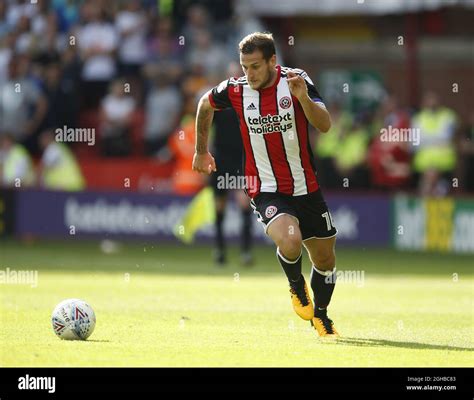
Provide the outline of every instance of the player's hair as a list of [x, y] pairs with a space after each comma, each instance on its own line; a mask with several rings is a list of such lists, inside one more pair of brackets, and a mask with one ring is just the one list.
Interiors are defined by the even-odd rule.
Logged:
[[245, 54], [250, 54], [257, 50], [261, 51], [265, 60], [267, 61], [276, 53], [274, 40], [272, 34], [268, 32], [255, 32], [246, 36], [240, 41], [239, 45], [239, 49], [240, 53]]

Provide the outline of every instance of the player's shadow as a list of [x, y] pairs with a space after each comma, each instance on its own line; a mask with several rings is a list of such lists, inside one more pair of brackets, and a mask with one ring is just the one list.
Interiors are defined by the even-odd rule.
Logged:
[[376, 339], [365, 339], [357, 338], [345, 337], [343, 338], [339, 338], [333, 343], [342, 344], [365, 347], [393, 347], [413, 349], [443, 350], [458, 351], [474, 351], [474, 348], [443, 345], [430, 344], [415, 342], [402, 342], [386, 340]]

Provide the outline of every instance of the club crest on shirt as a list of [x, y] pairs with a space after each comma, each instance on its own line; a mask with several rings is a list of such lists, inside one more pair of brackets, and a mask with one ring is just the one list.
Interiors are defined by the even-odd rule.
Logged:
[[291, 105], [291, 99], [287, 96], [280, 98], [279, 104], [281, 108], [286, 109], [290, 107]]
[[268, 206], [265, 210], [265, 216], [268, 218], [272, 218], [277, 212], [277, 207], [272, 205], [270, 206]]

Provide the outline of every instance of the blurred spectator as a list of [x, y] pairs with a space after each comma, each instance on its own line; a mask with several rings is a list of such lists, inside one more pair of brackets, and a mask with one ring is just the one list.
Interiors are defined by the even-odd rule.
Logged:
[[26, 15], [22, 15], [19, 19], [15, 29], [16, 38], [15, 47], [14, 49], [16, 53], [21, 54], [31, 54], [34, 49], [35, 43], [37, 39], [31, 29], [30, 19]]
[[79, 14], [78, 5], [81, 3], [76, 0], [51, 0], [52, 5], [58, 17], [58, 25], [60, 32], [64, 33], [69, 31], [72, 26], [78, 22], [79, 18]]
[[2, 38], [6, 36], [6, 34], [10, 32], [11, 28], [7, 20], [7, 5], [5, 0], [1, 0], [0, 3], [0, 42]]
[[[236, 6], [240, 8], [239, 12], [234, 14], [229, 22], [225, 25], [225, 31], [227, 34], [226, 46], [228, 51], [228, 55], [230, 59], [238, 61], [239, 59], [239, 54], [237, 50], [237, 45], [242, 39], [244, 37], [253, 32], [263, 32], [266, 30], [264, 26], [260, 21], [258, 17], [256, 17], [248, 7], [241, 7], [237, 4]], [[275, 45], [278, 65], [284, 65], [284, 52], [280, 50], [280, 49], [277, 43]]]
[[84, 63], [82, 73], [84, 101], [86, 108], [94, 108], [98, 106], [101, 98], [105, 95], [109, 81], [115, 77], [116, 71], [116, 62], [114, 57], [114, 53], [118, 45], [118, 37], [114, 26], [105, 20], [104, 11], [96, 4], [92, 2], [87, 2], [83, 7], [84, 17], [88, 23], [79, 30], [78, 40], [82, 58]]
[[54, 12], [50, 13], [49, 6], [49, 0], [37, 0], [34, 16], [33, 14], [30, 19], [31, 23], [31, 28], [32, 32], [35, 36], [39, 38], [44, 35], [48, 27], [48, 25], [51, 21], [50, 16], [52, 16], [55, 18]]
[[365, 189], [369, 187], [369, 180], [367, 164], [367, 155], [369, 139], [370, 135], [368, 126], [369, 122], [369, 113], [361, 113], [357, 115], [352, 127], [342, 136], [335, 159], [335, 163], [339, 176], [338, 182], [344, 187], [355, 189]]
[[9, 132], [14, 136], [15, 140], [27, 145], [30, 150], [35, 150], [36, 139], [34, 135], [43, 120], [47, 110], [47, 101], [41, 92], [28, 77], [28, 73], [30, 62], [27, 56], [16, 55], [12, 57], [9, 63], [9, 69], [8, 80], [2, 84], [0, 81], [0, 113], [1, 117], [0, 122], [0, 131], [5, 131]]
[[423, 108], [413, 117], [411, 127], [418, 130], [420, 134], [420, 145], [413, 147], [415, 153], [413, 163], [415, 171], [420, 174], [419, 185], [419, 192], [423, 195], [439, 195], [446, 194], [448, 190], [448, 184], [446, 180], [450, 178], [451, 174], [455, 167], [456, 163], [456, 154], [453, 141], [456, 127], [457, 119], [456, 115], [453, 111], [446, 107], [441, 106], [439, 98], [436, 93], [430, 91], [425, 93], [423, 100]]
[[68, 39], [65, 34], [61, 34], [58, 29], [58, 20], [56, 14], [52, 13], [49, 13], [46, 18], [46, 22], [47, 24], [44, 30], [38, 38], [37, 51], [44, 56], [51, 56], [56, 55], [65, 51], [68, 46]]
[[10, 33], [2, 37], [0, 34], [0, 85], [7, 80], [9, 75], [9, 70], [8, 72], [10, 62], [13, 52], [12, 50], [14, 41], [14, 35]]
[[77, 102], [75, 94], [75, 83], [67, 80], [67, 76], [64, 75], [59, 59], [52, 59], [44, 68], [44, 74], [45, 94], [47, 98], [48, 108], [45, 119], [44, 125], [49, 128], [54, 128], [66, 126], [71, 127], [76, 127], [76, 122]]
[[145, 139], [145, 150], [148, 155], [152, 155], [158, 153], [167, 143], [171, 134], [178, 124], [181, 113], [182, 105], [182, 99], [178, 88], [172, 84], [172, 82], [167, 74], [163, 73], [156, 76], [153, 81], [153, 85], [146, 99], [146, 121], [144, 137]]
[[411, 172], [410, 163], [410, 154], [408, 149], [409, 143], [402, 139], [398, 140], [384, 140], [381, 134], [381, 129], [394, 129], [407, 131], [409, 127], [409, 115], [399, 107], [397, 98], [390, 94], [384, 101], [380, 108], [380, 121], [376, 121], [379, 125], [377, 132], [370, 146], [368, 160], [370, 168], [371, 178], [372, 185], [379, 188], [406, 188], [410, 181]]
[[79, 191], [85, 189], [85, 182], [78, 164], [73, 154], [67, 146], [63, 143], [56, 142], [53, 131], [49, 130], [41, 133], [40, 140], [40, 144], [43, 151], [38, 173], [41, 186], [47, 189], [69, 191]]
[[410, 181], [411, 174], [410, 161], [410, 155], [408, 149], [408, 144], [404, 142], [397, 142], [383, 141], [380, 137], [376, 137], [370, 146], [368, 160], [370, 168], [372, 186], [384, 189], [390, 188], [397, 189], [407, 188]]
[[6, 18], [8, 23], [11, 27], [15, 27], [18, 23], [21, 18], [25, 16], [28, 20], [34, 15], [37, 10], [37, 5], [32, 3], [31, 0], [19, 0], [10, 3], [8, 9]]
[[126, 91], [126, 84], [124, 80], [116, 80], [111, 84], [109, 94], [102, 100], [101, 115], [101, 129], [102, 153], [106, 156], [125, 156], [130, 154], [131, 150], [131, 144], [130, 133], [133, 114], [136, 106], [135, 101]]
[[203, 175], [191, 170], [192, 161], [195, 147], [195, 118], [190, 115], [186, 115], [183, 119], [179, 128], [170, 138], [169, 143], [169, 148], [176, 161], [172, 179], [173, 192], [180, 195], [192, 195], [196, 193], [205, 186], [205, 179]]
[[187, 11], [186, 17], [186, 21], [184, 25], [182, 30], [182, 34], [185, 40], [185, 44], [188, 48], [195, 45], [195, 41], [199, 32], [210, 29], [212, 27], [211, 18], [207, 10], [203, 6], [198, 4], [194, 4], [189, 7]]
[[67, 122], [68, 126], [74, 127], [77, 126], [80, 103], [79, 97], [76, 93], [80, 93], [80, 82], [81, 66], [77, 51], [75, 46], [67, 46], [61, 55], [61, 89], [64, 93], [69, 94], [69, 96], [66, 101], [67, 105], [64, 110], [65, 114], [62, 118]]
[[161, 17], [154, 26], [152, 34], [147, 42], [147, 63], [145, 67], [145, 73], [148, 75], [153, 75], [164, 70], [176, 80], [183, 72], [183, 63], [182, 50], [184, 46], [180, 46], [177, 36], [173, 29], [173, 22], [170, 18]]
[[190, 66], [187, 74], [183, 79], [181, 87], [183, 97], [188, 98], [193, 98], [200, 92], [204, 90], [204, 88], [210, 88], [210, 82], [216, 82], [217, 75], [212, 77], [211, 81], [208, 76], [205, 75], [201, 64], [195, 64]]
[[175, 169], [173, 173], [172, 181], [173, 191], [178, 194], [183, 195], [192, 195], [196, 193], [205, 186], [206, 182], [204, 175], [192, 170], [191, 167], [195, 149], [195, 140], [196, 136], [195, 129], [195, 110], [197, 103], [197, 99], [189, 97], [185, 104], [185, 114], [181, 121], [179, 126], [176, 131], [172, 134], [169, 140], [168, 145], [170, 151], [175, 160]]
[[469, 118], [469, 123], [465, 127], [463, 131], [463, 135], [460, 142], [460, 153], [462, 160], [463, 164], [462, 179], [463, 185], [465, 190], [469, 192], [474, 192], [474, 111], [471, 111]]
[[0, 133], [0, 186], [9, 187], [22, 187], [34, 185], [34, 172], [32, 160], [26, 148], [20, 144], [16, 143], [14, 137], [8, 133]]
[[[388, 93], [381, 104], [378, 111], [378, 115], [376, 117], [376, 124], [381, 125], [386, 128], [390, 126], [393, 128], [402, 129], [409, 128], [410, 124], [410, 116], [404, 109], [400, 107], [398, 98], [394, 94]], [[377, 130], [376, 134], [379, 135], [380, 131], [379, 129], [375, 129]]]
[[341, 183], [335, 160], [340, 144], [347, 131], [351, 129], [353, 122], [352, 116], [348, 111], [343, 110], [340, 103], [334, 102], [329, 108], [332, 122], [330, 130], [326, 133], [319, 133], [316, 142], [316, 160], [317, 164], [318, 180], [321, 185], [326, 188], [341, 188]]
[[146, 17], [143, 11], [140, 7], [140, 0], [131, 0], [126, 2], [122, 9], [116, 16], [115, 24], [117, 31], [120, 36], [120, 43], [118, 52], [120, 68], [120, 74], [123, 76], [135, 76], [139, 75], [141, 67], [146, 58], [146, 43], [145, 39], [146, 29]]
[[211, 33], [207, 30], [203, 29], [201, 30], [197, 30], [194, 34], [193, 44], [191, 48], [187, 50], [186, 57], [187, 63], [191, 65], [202, 65], [204, 74], [207, 75], [222, 75], [225, 71], [226, 67], [231, 60], [227, 57], [227, 53], [223, 47], [212, 40]]

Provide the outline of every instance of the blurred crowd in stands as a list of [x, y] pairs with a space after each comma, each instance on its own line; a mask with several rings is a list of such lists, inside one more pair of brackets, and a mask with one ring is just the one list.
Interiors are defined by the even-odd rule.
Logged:
[[[223, 80], [230, 65], [238, 61], [237, 44], [249, 32], [264, 30], [262, 23], [251, 15], [234, 15], [231, 2], [213, 2], [211, 7], [187, 1], [126, 0], [0, 0], [0, 165], [3, 185], [15, 185], [15, 177], [23, 176], [22, 185], [37, 182], [47, 187], [78, 191], [86, 186], [75, 158], [100, 157], [152, 157], [164, 162], [176, 160], [183, 173], [190, 167], [194, 146], [194, 122], [197, 99], [207, 90]], [[427, 92], [418, 111], [408, 113], [393, 95], [388, 94], [378, 110], [353, 114], [337, 104], [328, 104], [334, 125], [329, 133], [317, 136], [313, 144], [322, 186], [331, 189], [417, 189], [424, 194], [444, 194], [459, 186], [468, 191], [474, 191], [474, 113], [469, 121], [460, 121], [455, 111], [445, 108], [436, 93]], [[96, 134], [95, 145], [72, 146], [54, 140], [55, 131], [90, 127]], [[39, 175], [30, 172], [39, 157]], [[409, 136], [407, 140], [396, 140], [396, 133]], [[202, 177], [197, 178], [196, 191], [203, 184]], [[388, 129], [387, 140], [381, 134], [381, 129]], [[422, 137], [416, 144], [416, 131]]]
[[423, 96], [419, 110], [410, 112], [401, 106], [395, 95], [388, 93], [377, 109], [353, 114], [344, 110], [337, 104], [328, 105], [333, 122], [331, 130], [326, 134], [317, 136], [315, 151], [319, 177], [323, 187], [337, 189], [343, 186], [359, 189], [374, 189], [385, 190], [416, 189], [419, 194], [440, 196], [462, 190], [470, 192], [474, 191], [474, 111], [468, 123], [463, 124], [454, 110], [443, 105], [438, 94], [428, 90]]

